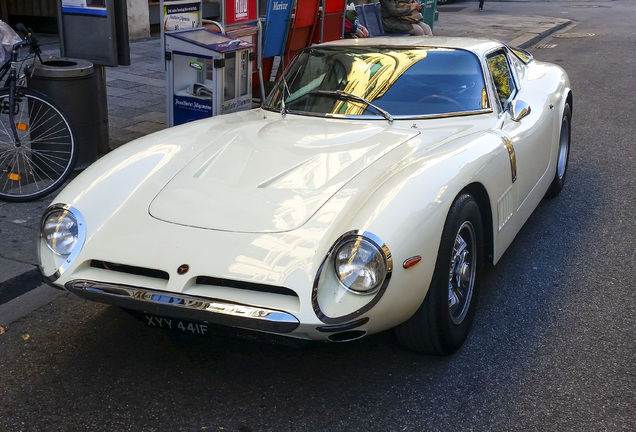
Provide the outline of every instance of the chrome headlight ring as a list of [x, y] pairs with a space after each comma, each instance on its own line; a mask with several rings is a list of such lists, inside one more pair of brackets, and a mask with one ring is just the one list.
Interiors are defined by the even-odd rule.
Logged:
[[40, 237], [50, 252], [63, 261], [54, 274], [50, 276], [46, 276], [48, 280], [52, 282], [58, 279], [68, 268], [79, 254], [82, 248], [86, 238], [86, 225], [83, 216], [76, 208], [62, 204], [55, 204], [47, 209], [42, 218], [40, 229]]
[[[389, 283], [393, 268], [393, 262], [391, 254], [387, 246], [376, 236], [369, 232], [351, 231], [346, 233], [336, 240], [321, 264], [314, 281], [312, 293], [312, 305], [316, 314], [321, 321], [331, 324], [342, 323], [358, 317], [373, 307], [382, 297]], [[320, 285], [321, 276], [325, 277], [325, 271], [333, 271], [333, 276], [327, 275], [326, 278], [332, 277], [337, 284], [345, 291], [361, 299], [368, 298], [368, 302], [356, 310], [343, 316], [335, 317], [329, 317], [321, 310], [318, 292]]]
[[340, 283], [344, 288], [353, 293], [359, 295], [370, 295], [376, 293], [381, 287], [387, 273], [388, 261], [381, 247], [369, 238], [362, 236], [353, 236], [342, 239], [333, 249], [333, 257], [334, 271]]

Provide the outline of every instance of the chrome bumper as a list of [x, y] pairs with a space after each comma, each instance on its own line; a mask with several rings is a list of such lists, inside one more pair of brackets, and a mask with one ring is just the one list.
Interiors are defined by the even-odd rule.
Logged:
[[109, 284], [86, 280], [74, 280], [64, 284], [67, 290], [83, 298], [120, 307], [173, 318], [204, 322], [239, 328], [275, 333], [290, 333], [300, 325], [298, 319], [289, 313], [280, 311], [203, 298], [120, 285]]

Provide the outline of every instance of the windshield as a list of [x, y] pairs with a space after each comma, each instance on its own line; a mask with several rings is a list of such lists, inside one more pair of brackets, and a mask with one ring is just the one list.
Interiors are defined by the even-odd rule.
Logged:
[[432, 48], [390, 48], [372, 47], [333, 46], [307, 48], [297, 56], [263, 105], [264, 109], [322, 116], [374, 116], [417, 117], [434, 115], [463, 114], [480, 111], [488, 107], [483, 75], [478, 59], [473, 53], [460, 50]]

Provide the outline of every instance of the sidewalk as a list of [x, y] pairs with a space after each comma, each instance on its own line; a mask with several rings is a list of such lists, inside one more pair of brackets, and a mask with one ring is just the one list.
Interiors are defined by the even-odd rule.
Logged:
[[[165, 128], [166, 119], [165, 106], [165, 76], [161, 59], [161, 44], [158, 37], [131, 42], [131, 65], [107, 69], [107, 84], [110, 146], [113, 150], [131, 140]], [[55, 195], [26, 203], [11, 203], [0, 201], [0, 305], [38, 286], [41, 281], [37, 267], [37, 246], [40, 217]], [[487, 3], [488, 8], [483, 12], [477, 11], [477, 2], [457, 3], [439, 7], [439, 21], [435, 22], [434, 31], [436, 36], [488, 37], [504, 41], [511, 45], [527, 48], [549, 35], [569, 25], [570, 21], [566, 19], [535, 16], [515, 16], [506, 11], [505, 3]], [[57, 56], [60, 50], [54, 45], [44, 46], [45, 53]]]

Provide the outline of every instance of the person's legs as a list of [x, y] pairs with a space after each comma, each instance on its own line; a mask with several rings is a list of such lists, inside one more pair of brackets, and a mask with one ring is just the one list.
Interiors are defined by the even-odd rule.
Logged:
[[409, 34], [413, 36], [423, 36], [424, 34], [424, 30], [420, 26], [416, 24], [412, 24], [412, 28]]
[[431, 28], [427, 24], [422, 22], [418, 22], [418, 23], [412, 25], [412, 29], [409, 33], [410, 35], [417, 36], [422, 36], [426, 35], [428, 36], [432, 36], [432, 32]]
[[433, 34], [432, 30], [429, 25], [425, 23], [420, 21], [418, 24], [422, 29], [424, 31], [424, 35], [430, 36], [434, 35]]
[[484, 9], [483, 8], [484, 0], [479, 0], [479, 9], [480, 11]]

